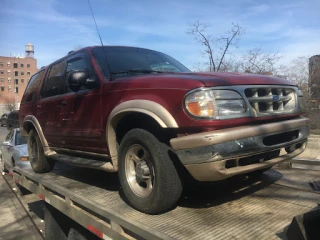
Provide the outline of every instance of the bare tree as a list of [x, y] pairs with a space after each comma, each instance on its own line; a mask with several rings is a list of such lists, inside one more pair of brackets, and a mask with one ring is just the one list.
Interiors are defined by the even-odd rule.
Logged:
[[13, 111], [13, 109], [14, 111], [16, 107], [15, 98], [13, 97], [1, 97], [2, 99], [2, 101], [6, 111], [9, 112]]
[[249, 49], [247, 53], [242, 57], [241, 62], [239, 62], [239, 68], [242, 68], [242, 71], [251, 73], [266, 74], [270, 73], [273, 74], [277, 70], [275, 65], [279, 62], [278, 61], [283, 57], [277, 53], [264, 53], [261, 47], [254, 47], [256, 48]]
[[207, 33], [208, 28], [212, 25], [208, 23], [203, 23], [199, 21], [196, 21], [192, 23], [188, 23], [189, 27], [186, 31], [187, 35], [192, 35], [196, 41], [200, 43], [204, 48], [204, 53], [208, 58], [209, 67], [209, 71], [220, 71], [224, 67], [226, 55], [230, 53], [230, 47], [237, 47], [237, 44], [240, 38], [244, 33], [244, 29], [237, 24], [232, 24], [232, 28], [222, 36], [216, 38], [211, 35]]
[[292, 81], [301, 89], [307, 91], [308, 89], [309, 76], [308, 65], [308, 58], [304, 56], [301, 56], [296, 59], [292, 60], [288, 65], [284, 66], [281, 67], [281, 71], [283, 76], [287, 79]]

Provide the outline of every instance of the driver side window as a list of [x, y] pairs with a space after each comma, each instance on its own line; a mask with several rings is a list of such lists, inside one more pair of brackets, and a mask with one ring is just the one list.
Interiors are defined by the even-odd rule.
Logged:
[[[69, 73], [73, 72], [74, 71], [87, 71], [90, 73], [89, 69], [89, 65], [83, 55], [68, 59], [67, 63], [66, 74], [66, 92], [74, 92], [69, 88], [68, 83], [68, 79]], [[90, 89], [85, 86], [81, 86], [79, 90], [80, 91]]]

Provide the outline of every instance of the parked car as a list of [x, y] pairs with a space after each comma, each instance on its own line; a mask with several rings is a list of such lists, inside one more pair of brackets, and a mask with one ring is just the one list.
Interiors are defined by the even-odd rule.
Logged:
[[12, 167], [17, 166], [21, 168], [31, 168], [28, 156], [27, 142], [25, 137], [21, 136], [20, 131], [18, 128], [10, 130], [10, 131], [6, 137], [4, 142], [0, 145], [0, 157], [2, 164], [2, 171], [5, 172], [12, 172]]
[[7, 125], [7, 130], [9, 130], [13, 128], [19, 128], [19, 121], [18, 110], [14, 110], [9, 113], [7, 118], [7, 122], [6, 127]]
[[219, 181], [236, 175], [265, 170], [274, 165], [298, 155], [305, 149], [309, 133], [308, 120], [305, 116], [302, 91], [290, 81], [269, 76], [234, 73], [196, 73], [192, 72], [176, 60], [166, 54], [142, 48], [109, 46], [107, 47], [89, 47], [73, 52], [42, 69], [31, 77], [21, 102], [19, 113], [19, 118], [22, 134], [28, 138], [29, 152], [32, 169], [38, 173], [44, 173], [52, 170], [56, 161], [118, 173], [123, 193], [130, 204], [142, 212], [153, 214], [169, 209], [177, 202], [181, 194], [185, 176], [191, 175], [197, 181]]
[[8, 115], [9, 114], [5, 113], [1, 115], [1, 117], [0, 121], [1, 127], [7, 125], [7, 119]]

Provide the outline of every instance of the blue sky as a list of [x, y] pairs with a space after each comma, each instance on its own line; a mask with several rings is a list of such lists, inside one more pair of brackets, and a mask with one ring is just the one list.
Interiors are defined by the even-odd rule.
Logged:
[[[201, 54], [201, 46], [190, 36], [186, 34], [187, 24], [196, 20], [211, 23], [210, 34], [218, 36], [231, 28], [232, 23], [237, 23], [246, 30], [239, 43], [239, 48], [235, 50], [235, 55], [240, 55], [251, 48], [260, 46], [267, 52], [278, 52], [284, 56], [283, 61], [287, 62], [299, 56], [309, 56], [320, 54], [320, 21], [319, 14], [320, 0], [306, 0], [302, 1], [286, 0], [272, 0], [268, 1], [248, 0], [191, 0], [164, 0], [160, 1], [144, 0], [90, 0], [104, 44], [108, 45], [125, 45], [143, 47], [167, 53], [192, 69], [196, 64], [205, 60]], [[0, 0], [0, 27], [2, 31], [0, 42], [0, 56], [23, 55], [25, 44], [32, 43], [35, 47], [35, 56], [38, 61], [38, 67], [46, 65], [63, 56], [69, 51], [77, 47], [96, 45], [100, 44], [88, 4], [86, 0]]]

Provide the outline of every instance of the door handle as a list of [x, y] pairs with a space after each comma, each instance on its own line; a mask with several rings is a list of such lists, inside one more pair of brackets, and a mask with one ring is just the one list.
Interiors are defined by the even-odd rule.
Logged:
[[61, 104], [62, 106], [66, 106], [67, 104], [67, 102], [66, 101], [62, 101]]

